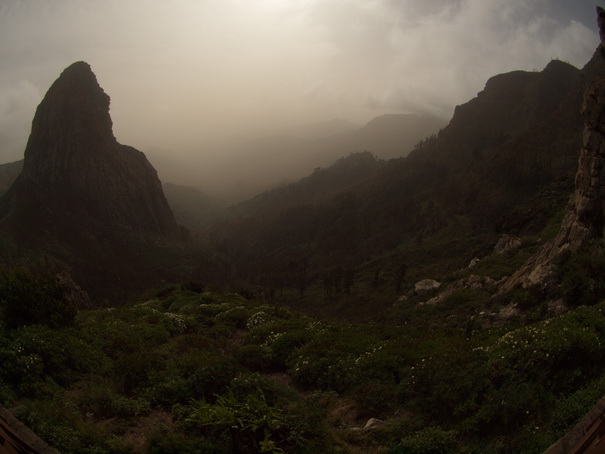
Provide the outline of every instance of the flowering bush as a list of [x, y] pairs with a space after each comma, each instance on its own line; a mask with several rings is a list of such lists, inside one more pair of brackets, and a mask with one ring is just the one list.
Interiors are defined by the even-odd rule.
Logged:
[[548, 381], [555, 391], [562, 391], [586, 381], [600, 372], [602, 363], [605, 358], [605, 318], [600, 307], [582, 307], [571, 313], [530, 326], [506, 333], [491, 346], [486, 349], [491, 366], [495, 373], [502, 376], [515, 376], [519, 381], [530, 380]]

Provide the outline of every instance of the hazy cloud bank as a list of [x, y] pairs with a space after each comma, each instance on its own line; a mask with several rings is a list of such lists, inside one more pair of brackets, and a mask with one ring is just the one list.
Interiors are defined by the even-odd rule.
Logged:
[[472, 98], [492, 75], [517, 69], [540, 70], [554, 57], [581, 67], [591, 56], [598, 42], [592, 1], [551, 0], [432, 0], [178, 0], [167, 2], [158, 0], [104, 1], [55, 0], [49, 3], [30, 0], [4, 0], [0, 7], [0, 163], [21, 156], [36, 105], [63, 68], [80, 59], [89, 62], [112, 101], [113, 126], [118, 140], [141, 149], [194, 150], [212, 154], [203, 144], [225, 135], [232, 137], [314, 121], [342, 118], [361, 123], [386, 112], [419, 112], [450, 116], [454, 106]]

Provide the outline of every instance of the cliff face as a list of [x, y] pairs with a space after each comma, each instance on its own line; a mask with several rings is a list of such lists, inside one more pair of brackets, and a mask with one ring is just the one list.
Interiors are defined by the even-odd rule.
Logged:
[[109, 112], [109, 98], [98, 84], [95, 76], [86, 62], [77, 62], [68, 67], [52, 85], [36, 111], [25, 153], [22, 172], [3, 199], [2, 208], [9, 221], [17, 226], [25, 222], [31, 225], [41, 224], [65, 227], [71, 225], [94, 230], [114, 230], [151, 233], [169, 237], [179, 237], [180, 231], [166, 200], [156, 172], [142, 153], [133, 148], [119, 144], [114, 137]]
[[567, 211], [557, 236], [549, 242], [504, 284], [503, 291], [520, 284], [524, 286], [543, 284], [550, 276], [553, 269], [553, 259], [560, 253], [566, 250], [574, 251], [581, 247], [589, 238], [603, 238], [605, 199], [605, 31], [605, 10], [597, 6], [598, 23], [600, 30], [601, 43], [590, 62], [583, 68], [583, 73], [590, 81], [585, 91], [581, 110], [584, 123], [582, 147], [580, 153], [575, 181], [575, 188], [568, 205]]
[[576, 249], [588, 238], [603, 236], [603, 216], [605, 189], [605, 175], [604, 170], [605, 161], [605, 78], [593, 82], [586, 91], [582, 109], [585, 125], [583, 139], [583, 145], [580, 155], [575, 184], [575, 191], [569, 205], [569, 210], [556, 241], [556, 247], [560, 248], [568, 244], [572, 249]]
[[51, 86], [36, 111], [20, 174], [0, 200], [0, 260], [12, 254], [14, 260], [37, 263], [42, 261], [45, 267], [52, 266], [56, 271], [69, 273], [78, 284], [98, 301], [105, 299], [113, 305], [132, 293], [167, 280], [181, 280], [185, 274], [183, 245], [179, 240], [184, 239], [184, 231], [177, 223], [165, 197], [156, 172], [143, 153], [131, 147], [119, 144], [113, 135], [109, 107], [109, 98], [101, 88], [88, 63], [78, 62], [68, 67]]
[[574, 67], [561, 61], [553, 60], [540, 72], [515, 71], [494, 76], [488, 80], [484, 89], [477, 97], [464, 104], [457, 107], [450, 123], [443, 131], [442, 137], [450, 142], [466, 146], [475, 146], [478, 141], [482, 147], [499, 146], [507, 140], [542, 122], [553, 114], [566, 100], [577, 83], [580, 71]]

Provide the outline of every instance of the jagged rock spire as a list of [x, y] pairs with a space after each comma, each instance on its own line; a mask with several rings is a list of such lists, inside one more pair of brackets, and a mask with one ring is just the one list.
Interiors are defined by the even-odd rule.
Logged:
[[87, 155], [110, 153], [116, 141], [112, 131], [112, 123], [109, 113], [110, 98], [98, 84], [96, 77], [87, 63], [79, 61], [66, 68], [51, 86], [36, 111], [32, 124], [32, 128], [25, 152], [24, 173], [28, 176], [47, 179], [62, 178], [68, 176], [63, 170], [76, 170], [55, 168], [54, 164], [65, 163], [76, 156], [64, 156], [68, 154]]
[[7, 212], [18, 229], [25, 223], [31, 226], [43, 225], [69, 234], [70, 226], [78, 226], [82, 229], [129, 232], [142, 232], [172, 237], [178, 237], [181, 231], [164, 196], [160, 181], [155, 170], [142, 153], [133, 148], [119, 144], [113, 134], [109, 110], [110, 98], [98, 84], [96, 77], [87, 63], [81, 61], [68, 66], [51, 86], [36, 111], [25, 153], [23, 171], [0, 204], [0, 220]]

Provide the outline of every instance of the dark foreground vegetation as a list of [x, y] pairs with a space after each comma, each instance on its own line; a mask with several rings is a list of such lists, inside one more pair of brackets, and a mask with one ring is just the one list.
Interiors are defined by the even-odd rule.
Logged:
[[[349, 453], [540, 453], [569, 430], [605, 392], [605, 316], [602, 243], [593, 243], [586, 251], [559, 260], [556, 290], [516, 289], [505, 299], [517, 301], [518, 315], [502, 322], [491, 316], [499, 312], [503, 299], [495, 295], [495, 288], [459, 290], [437, 305], [418, 305], [421, 297], [412, 294], [380, 322], [360, 325], [321, 321], [235, 294], [212, 293], [191, 284], [166, 288], [125, 307], [77, 312], [51, 280], [18, 268], [3, 268], [0, 274], [0, 401], [42, 438], [63, 453]], [[483, 260], [483, 272], [492, 272], [524, 251]], [[569, 311], [555, 316], [543, 301], [565, 301]]]

